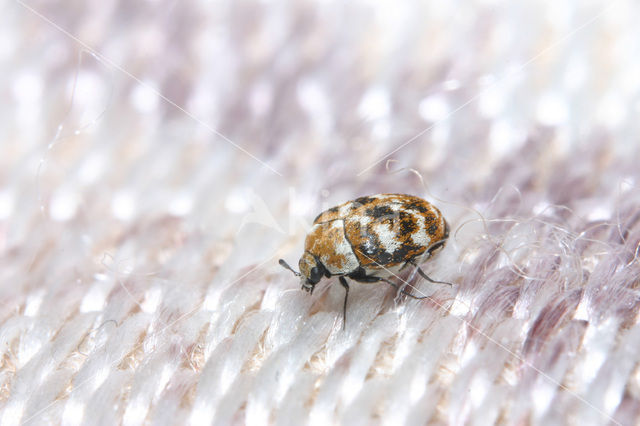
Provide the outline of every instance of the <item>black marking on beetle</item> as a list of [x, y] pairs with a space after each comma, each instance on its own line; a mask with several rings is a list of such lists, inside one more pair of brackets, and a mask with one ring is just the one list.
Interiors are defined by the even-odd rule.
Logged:
[[358, 246], [358, 250], [363, 253], [365, 257], [376, 263], [384, 265], [388, 263], [393, 257], [390, 253], [383, 249], [378, 238], [375, 234], [365, 232], [361, 234], [366, 241]]
[[365, 242], [360, 244], [357, 249], [362, 253], [369, 257], [374, 256], [377, 251], [376, 246], [375, 239], [371, 236], [367, 236], [363, 238], [365, 238]]
[[[412, 259], [421, 255], [421, 249], [425, 249], [422, 246], [405, 243], [395, 250], [392, 257], [393, 263], [401, 263], [408, 258]], [[409, 253], [415, 252], [419, 253], [409, 258]]]
[[320, 257], [313, 254], [311, 255], [315, 258], [317, 266], [323, 270], [323, 275], [328, 278], [332, 276], [332, 275], [322, 261]]
[[435, 224], [432, 224], [427, 230], [428, 234], [433, 235], [434, 235], [438, 228], [439, 227]]
[[435, 216], [431, 215], [426, 215], [424, 216], [423, 216], [425, 220], [425, 225], [430, 225], [435, 224], [436, 220]]
[[393, 257], [392, 254], [386, 251], [383, 251], [378, 255], [379, 263], [383, 264], [387, 264], [391, 261]]
[[443, 219], [445, 227], [443, 238], [439, 241], [427, 249], [427, 250], [429, 257], [437, 250], [443, 247], [447, 241], [449, 236], [450, 229], [448, 224], [445, 219], [444, 221]]
[[409, 235], [415, 232], [418, 228], [414, 220], [414, 216], [405, 212], [400, 212], [399, 217], [400, 221], [399, 223], [400, 233], [403, 235]]
[[376, 201], [378, 199], [371, 197], [359, 197], [354, 200], [354, 203], [356, 203], [360, 205], [364, 205], [369, 204]]
[[391, 209], [391, 208], [385, 205], [380, 205], [368, 208], [364, 211], [366, 215], [376, 219], [383, 218], [392, 218], [398, 214]]
[[409, 202], [404, 205], [406, 209], [416, 210], [422, 213], [426, 213], [430, 210], [423, 205], [416, 202]]

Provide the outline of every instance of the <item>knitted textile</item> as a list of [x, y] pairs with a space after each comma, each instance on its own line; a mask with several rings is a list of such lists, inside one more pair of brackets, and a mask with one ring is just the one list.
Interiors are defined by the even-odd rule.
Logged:
[[[73, 1], [15, 0], [0, 7], [0, 154], [0, 424], [272, 424], [276, 425], [375, 424], [637, 424], [640, 420], [640, 188], [640, 26], [640, 3], [632, 0], [593, 1], [471, 0], [467, 2], [315, 1]], [[279, 257], [296, 266], [310, 222], [323, 209], [363, 195], [387, 192], [415, 194], [437, 205], [452, 226], [445, 249], [421, 265], [428, 275], [454, 285], [430, 284], [408, 269], [393, 279], [427, 300], [398, 296], [389, 285], [351, 283], [345, 330], [341, 319], [344, 290], [335, 278], [322, 280], [312, 296], [300, 290], [300, 280], [278, 265]]]

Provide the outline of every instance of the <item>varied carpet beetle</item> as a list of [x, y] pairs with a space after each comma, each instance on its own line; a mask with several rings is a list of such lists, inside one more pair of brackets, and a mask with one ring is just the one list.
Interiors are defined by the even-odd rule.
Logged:
[[[438, 209], [419, 197], [401, 194], [379, 194], [355, 199], [324, 211], [316, 217], [305, 241], [304, 253], [299, 261], [300, 272], [296, 272], [281, 258], [279, 263], [301, 278], [302, 288], [311, 294], [316, 284], [324, 277], [338, 276], [341, 284], [345, 289], [343, 312], [343, 328], [346, 321], [346, 310], [349, 286], [345, 277], [363, 283], [385, 282], [397, 288], [397, 284], [379, 275], [394, 271], [398, 271], [410, 264], [414, 266], [422, 277], [433, 283], [451, 284], [429, 278], [418, 266], [417, 261], [426, 259], [444, 245], [449, 235], [448, 224]], [[417, 299], [425, 298], [415, 296], [403, 290], [405, 294]]]

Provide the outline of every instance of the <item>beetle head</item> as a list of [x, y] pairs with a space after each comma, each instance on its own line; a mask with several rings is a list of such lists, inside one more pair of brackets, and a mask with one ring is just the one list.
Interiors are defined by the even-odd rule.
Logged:
[[326, 273], [326, 269], [322, 263], [309, 253], [306, 251], [300, 259], [299, 263], [300, 273], [294, 270], [282, 259], [279, 260], [279, 264], [293, 273], [301, 279], [302, 289], [312, 293], [315, 286]]
[[315, 286], [325, 274], [326, 270], [323, 264], [309, 252], [305, 252], [300, 259], [299, 264], [301, 277], [302, 289], [312, 293]]

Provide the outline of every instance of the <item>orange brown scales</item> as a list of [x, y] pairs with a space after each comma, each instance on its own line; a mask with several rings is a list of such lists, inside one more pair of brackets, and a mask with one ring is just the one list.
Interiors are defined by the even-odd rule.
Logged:
[[336, 273], [344, 270], [349, 267], [358, 267], [355, 263], [355, 258], [350, 251], [350, 246], [345, 237], [344, 228], [341, 221], [332, 221], [315, 225], [308, 234], [305, 243], [305, 250], [316, 258], [320, 259], [327, 269], [332, 273]]

